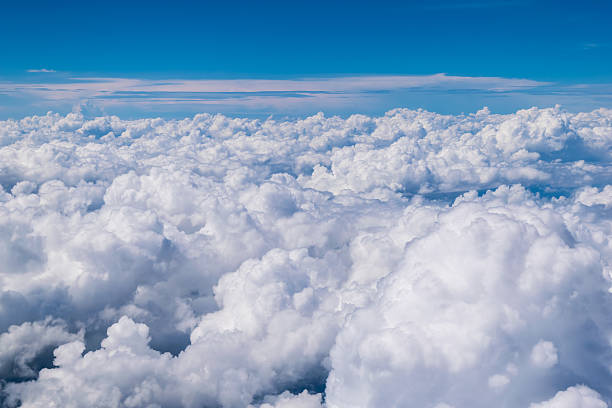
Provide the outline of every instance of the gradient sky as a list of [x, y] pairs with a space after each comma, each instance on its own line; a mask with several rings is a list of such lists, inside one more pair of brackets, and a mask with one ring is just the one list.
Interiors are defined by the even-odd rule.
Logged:
[[[415, 1], [328, 1], [262, 2], [248, 1], [190, 2], [177, 0], [171, 2], [149, 1], [8, 1], [3, 4], [0, 22], [0, 118], [51, 108], [60, 111], [79, 98], [91, 100], [91, 95], [76, 95], [72, 98], [47, 98], [21, 92], [23, 84], [38, 84], [41, 90], [49, 84], [81, 81], [85, 78], [130, 78], [142, 80], [247, 79], [286, 79], [422, 75], [445, 73], [450, 76], [518, 78], [547, 83], [545, 87], [511, 102], [498, 104], [502, 111], [534, 104], [555, 104], [555, 94], [561, 103], [579, 110], [600, 106], [612, 107], [609, 85], [612, 81], [612, 2], [605, 0], [561, 1], [501, 0]], [[445, 105], [438, 88], [435, 97], [421, 97], [392, 89], [367, 89], [369, 93], [378, 92], [379, 104], [357, 103], [358, 107], [420, 106], [447, 111], [470, 110], [489, 102], [470, 90], [471, 96]], [[182, 95], [182, 106], [202, 98]], [[202, 110], [196, 106], [191, 109], [176, 108], [176, 113]], [[141, 92], [138, 102], [154, 100]], [[574, 97], [576, 84], [581, 89], [579, 97]], [[207, 103], [206, 111], [214, 111], [214, 104]], [[143, 109], [155, 112], [154, 105]], [[331, 111], [349, 110], [346, 106]]]

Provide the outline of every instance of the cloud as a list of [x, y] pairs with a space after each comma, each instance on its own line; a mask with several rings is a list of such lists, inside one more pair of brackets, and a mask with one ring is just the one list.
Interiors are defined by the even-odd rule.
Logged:
[[311, 395], [305, 391], [297, 395], [294, 395], [288, 392], [284, 392], [283, 394], [276, 396], [267, 396], [264, 403], [258, 406], [261, 408], [321, 408], [321, 398], [320, 394]]
[[327, 117], [323, 114], [292, 120], [263, 120], [204, 114], [178, 120], [151, 118], [131, 120], [103, 115], [87, 104], [67, 115], [53, 114], [0, 122], [0, 367], [5, 405], [26, 407], [73, 406], [371, 407], [416, 405], [425, 407], [562, 406], [604, 407], [612, 395], [609, 315], [612, 311], [611, 190], [612, 110], [572, 113], [558, 108], [528, 109], [501, 116], [484, 109], [469, 115], [443, 115], [422, 110], [394, 109], [380, 116]]
[[27, 72], [30, 73], [55, 73], [56, 71], [52, 69], [49, 69], [44, 68], [40, 69], [28, 69]]
[[379, 115], [397, 106], [420, 108], [447, 113], [475, 112], [485, 105], [498, 112], [510, 112], [533, 106], [553, 106], [560, 103], [573, 111], [590, 110], [601, 107], [612, 107], [612, 95], [609, 84], [560, 84], [516, 78], [486, 77], [464, 77], [445, 74], [423, 75], [376, 75], [267, 79], [155, 79], [111, 77], [82, 77], [59, 73], [51, 79], [33, 78], [0, 82], [0, 94], [4, 98], [2, 117], [19, 117], [36, 112], [43, 114], [50, 110], [65, 113], [70, 112], [73, 106], [88, 103], [109, 114], [133, 117], [146, 117], [152, 110], [167, 118], [176, 118], [205, 111], [235, 115], [265, 118], [270, 115], [286, 115], [297, 117], [322, 111], [346, 116], [357, 112], [374, 115]]
[[[364, 112], [381, 113], [397, 105], [415, 105], [435, 108], [442, 105], [451, 112], [476, 110], [484, 105], [492, 103], [496, 106], [506, 100], [515, 105], [516, 98], [530, 100], [531, 106], [536, 102], [531, 93], [542, 88], [540, 99], [551, 95], [550, 84], [533, 80], [493, 77], [465, 77], [442, 74], [416, 76], [400, 75], [318, 77], [290, 79], [217, 79], [213, 80], [185, 79], [154, 79], [87, 77], [76, 77], [62, 74], [50, 81], [7, 81], [0, 83], [0, 90], [10, 101], [10, 112], [17, 114], [43, 109], [43, 114], [50, 110], [69, 112], [72, 106], [88, 101], [113, 114], [141, 115], [145, 112], [153, 110], [175, 117], [183, 112], [200, 112], [204, 110], [219, 112], [258, 115], [280, 114], [301, 115], [322, 110], [334, 113], [355, 112], [355, 108]], [[471, 102], [467, 105], [466, 98], [469, 94]]]
[[540, 340], [533, 348], [531, 354], [531, 360], [534, 365], [541, 368], [550, 368], [556, 365], [558, 361], [558, 353], [557, 349], [553, 343], [549, 341]]
[[[249, 98], [256, 100], [263, 98], [280, 99], [300, 97], [334, 96], [405, 89], [435, 88], [446, 89], [477, 89], [493, 92], [503, 92], [530, 88], [545, 85], [546, 83], [523, 79], [512, 79], [489, 77], [463, 77], [438, 74], [426, 76], [364, 76], [292, 79], [242, 79], [196, 80], [175, 79], [155, 80], [124, 78], [80, 77], [69, 77], [60, 82], [48, 83], [4, 83], [0, 88], [4, 91], [30, 93], [49, 100], [99, 99], [118, 102], [123, 99], [138, 101], [165, 100], [176, 103], [182, 99], [191, 101], [214, 102], [221, 98], [244, 99]], [[46, 70], [31, 70], [28, 72], [51, 72]]]
[[65, 322], [48, 318], [42, 321], [28, 322], [17, 325], [10, 326], [6, 332], [0, 334], [0, 374], [3, 378], [16, 379], [31, 378], [36, 376], [35, 370], [39, 370], [43, 367], [35, 366], [45, 362], [40, 360], [45, 352], [65, 343], [83, 339], [83, 331], [74, 334], [67, 331]]
[[608, 404], [603, 401], [598, 393], [583, 385], [573, 387], [569, 387], [567, 390], [558, 392], [552, 399], [538, 404], [531, 404], [530, 408], [594, 408], [607, 408]]

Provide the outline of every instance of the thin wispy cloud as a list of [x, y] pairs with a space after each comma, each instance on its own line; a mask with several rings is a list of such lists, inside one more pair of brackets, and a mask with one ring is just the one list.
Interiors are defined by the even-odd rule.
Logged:
[[317, 77], [290, 79], [150, 79], [110, 77], [68, 77], [46, 81], [0, 82], [0, 91], [15, 99], [28, 100], [48, 110], [58, 110], [87, 100], [110, 110], [128, 108], [162, 106], [178, 109], [183, 106], [188, 111], [207, 110], [213, 108], [226, 112], [241, 112], [246, 113], [257, 111], [293, 113], [331, 110], [337, 112], [347, 108], [363, 105], [366, 100], [369, 108], [381, 109], [379, 104], [402, 105], [402, 94], [428, 94], [432, 95], [450, 92], [455, 95], [466, 94], [479, 94], [502, 95], [546, 86], [550, 83], [523, 79], [492, 77], [470, 77], [454, 76], [441, 73], [432, 75], [396, 75], [328, 77]]
[[595, 42], [590, 42], [582, 44], [582, 48], [586, 50], [606, 49], [611, 47], [609, 43]]
[[40, 68], [42, 69], [29, 69], [25, 72], [32, 73], [53, 73], [57, 72], [56, 70], [44, 68]]
[[473, 112], [487, 105], [496, 112], [509, 112], [533, 106], [552, 106], [559, 104], [571, 110], [590, 110], [600, 107], [612, 107], [612, 92], [610, 86], [588, 84], [584, 86], [570, 85], [516, 78], [455, 76], [442, 73], [431, 75], [384, 75], [317, 77], [282, 79], [153, 79], [95, 76], [75, 76], [59, 73], [48, 79], [9, 81], [0, 82], [0, 100], [6, 108], [0, 112], [0, 118], [21, 117], [34, 113], [43, 114], [49, 111], [65, 113], [86, 102], [97, 107], [104, 113], [143, 117], [154, 111], [163, 117], [183, 117], [202, 112], [215, 112], [234, 115], [255, 116], [281, 115], [302, 116], [322, 111], [331, 114], [343, 115], [358, 112], [378, 115], [398, 106], [424, 109], [448, 113]]
[[49, 92], [71, 92], [87, 94], [89, 96], [108, 95], [108, 93], [123, 91], [142, 92], [297, 92], [340, 92], [390, 90], [405, 88], [432, 87], [463, 88], [476, 88], [494, 91], [505, 91], [546, 85], [548, 83], [524, 79], [513, 79], [494, 77], [471, 77], [451, 76], [444, 74], [417, 76], [360, 76], [294, 79], [224, 79], [206, 80], [174, 79], [152, 80], [128, 78], [98, 77], [71, 77], [60, 83], [7, 83], [0, 85], [4, 89], [8, 88]]

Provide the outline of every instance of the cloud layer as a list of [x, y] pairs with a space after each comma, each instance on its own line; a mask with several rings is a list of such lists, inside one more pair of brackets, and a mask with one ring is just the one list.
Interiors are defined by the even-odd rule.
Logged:
[[199, 407], [492, 407], [607, 407], [612, 397], [611, 303], [612, 272], [612, 192], [611, 181], [612, 110], [572, 114], [561, 109], [531, 109], [498, 116], [484, 109], [474, 114], [453, 116], [398, 108], [381, 116], [326, 117], [321, 114], [293, 121], [256, 120], [204, 114], [182, 120], [129, 120], [80, 112], [0, 122], [0, 374], [4, 380], [1, 398], [6, 406]]
[[82, 76], [42, 69], [30, 71], [23, 77], [8, 78], [0, 82], [0, 119], [19, 118], [34, 112], [44, 114], [49, 111], [69, 113], [74, 106], [85, 103], [96, 107], [99, 111], [124, 117], [148, 117], [152, 111], [167, 118], [181, 118], [187, 115], [209, 111], [234, 116], [243, 116], [264, 118], [273, 115], [295, 118], [323, 111], [344, 116], [356, 113], [379, 115], [397, 106], [420, 108], [447, 113], [475, 112], [483, 106], [490, 106], [495, 112], [511, 112], [531, 106], [554, 106], [559, 103], [572, 111], [583, 111], [601, 107], [612, 108], [612, 87], [608, 84], [561, 84], [516, 78], [455, 76], [446, 74], [420, 75], [378, 75], [261, 79], [235, 79], [141, 78]]

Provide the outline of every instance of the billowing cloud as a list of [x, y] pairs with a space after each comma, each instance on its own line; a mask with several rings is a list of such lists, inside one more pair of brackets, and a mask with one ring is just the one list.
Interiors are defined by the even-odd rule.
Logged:
[[6, 406], [199, 407], [378, 407], [385, 406], [454, 407], [605, 407], [612, 397], [611, 350], [612, 227], [610, 169], [612, 138], [612, 111], [604, 109], [581, 113], [532, 108], [503, 116], [486, 110], [455, 116], [396, 108], [382, 116], [327, 117], [321, 114], [293, 121], [259, 120], [204, 114], [181, 120], [144, 119], [127, 121], [115, 116], [98, 116], [87, 109], [66, 115], [51, 114], [0, 123], [0, 374], [4, 380], [1, 398]]
[[71, 341], [82, 340], [83, 336], [82, 330], [78, 333], [69, 333], [66, 329], [66, 324], [62, 321], [54, 321], [48, 318], [43, 321], [27, 322], [17, 325], [10, 326], [6, 332], [0, 334], [0, 374], [2, 378], [15, 379], [30, 378], [36, 375], [35, 369], [42, 369], [41, 364], [45, 364], [44, 353], [60, 345]]
[[600, 395], [591, 389], [583, 385], [579, 385], [574, 387], [570, 387], [566, 390], [558, 392], [552, 399], [538, 404], [531, 404], [529, 408], [607, 408], [608, 404], [602, 400]]

